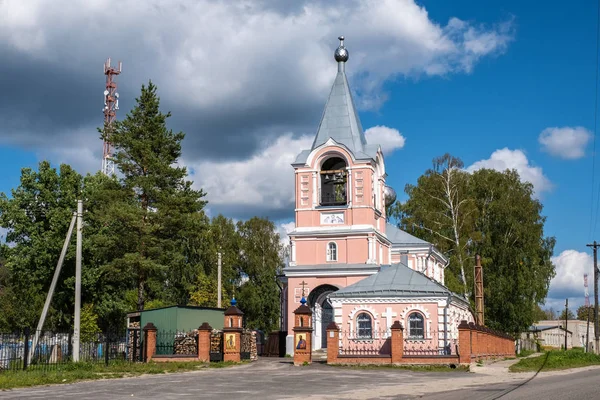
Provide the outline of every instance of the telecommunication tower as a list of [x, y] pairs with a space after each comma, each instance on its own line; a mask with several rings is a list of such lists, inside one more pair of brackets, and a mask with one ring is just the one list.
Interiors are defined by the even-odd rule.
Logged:
[[117, 91], [117, 84], [114, 78], [117, 75], [121, 74], [122, 64], [120, 61], [118, 64], [118, 69], [111, 67], [111, 60], [109, 57], [104, 64], [104, 73], [106, 77], [106, 85], [104, 93], [104, 106], [103, 110], [104, 118], [104, 132], [102, 168], [102, 173], [109, 176], [114, 174], [114, 161], [112, 157], [112, 150], [110, 140], [110, 136], [112, 124], [116, 118], [116, 112], [119, 108], [119, 95]]
[[588, 307], [590, 306], [589, 300], [588, 281], [588, 274], [586, 273], [584, 273], [584, 286], [585, 302], [585, 306]]

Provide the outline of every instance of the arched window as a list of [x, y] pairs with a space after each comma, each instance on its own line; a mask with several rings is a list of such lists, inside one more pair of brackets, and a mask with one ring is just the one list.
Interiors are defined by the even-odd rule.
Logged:
[[346, 162], [341, 158], [337, 157], [333, 157], [326, 160], [322, 165], [320, 173], [321, 179], [320, 205], [325, 206], [330, 206], [347, 205], [346, 187], [347, 179]]
[[335, 242], [329, 242], [327, 248], [327, 261], [337, 261], [337, 246]]
[[357, 322], [357, 338], [362, 339], [368, 339], [372, 338], [372, 320], [369, 314], [363, 312], [358, 315], [356, 320]]
[[424, 339], [424, 319], [421, 314], [417, 312], [413, 312], [408, 316], [409, 334], [409, 339]]

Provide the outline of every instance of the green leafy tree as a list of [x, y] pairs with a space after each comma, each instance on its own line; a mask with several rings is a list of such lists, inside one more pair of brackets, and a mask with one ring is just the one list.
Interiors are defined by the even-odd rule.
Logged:
[[565, 316], [567, 317], [566, 319], [570, 320], [575, 319], [575, 315], [571, 309], [567, 310], [569, 311], [567, 313], [566, 310], [563, 309], [559, 317], [557, 318], [560, 320], [565, 320]]
[[80, 323], [81, 341], [85, 343], [93, 341], [97, 338], [97, 334], [101, 332], [101, 330], [98, 325], [98, 315], [95, 313], [93, 304], [89, 303], [83, 305], [81, 309], [80, 319]]
[[[20, 185], [12, 190], [10, 198], [5, 193], [0, 193], [0, 226], [7, 229], [6, 241], [11, 246], [3, 246], [5, 261], [5, 288], [2, 292], [2, 310], [6, 312], [2, 319], [12, 328], [32, 327], [37, 324], [65, 238], [71, 218], [82, 189], [82, 177], [68, 165], [61, 165], [58, 171], [47, 162], [39, 162], [38, 171], [25, 167], [21, 173]], [[74, 284], [75, 244], [73, 240], [65, 258], [61, 274], [45, 327], [65, 329], [71, 324], [73, 312]], [[83, 272], [82, 282], [88, 281], [87, 270]]]
[[235, 294], [239, 301], [239, 306], [245, 314], [247, 326], [268, 332], [277, 327], [280, 309], [279, 289], [276, 282], [276, 276], [281, 273], [282, 261], [280, 257], [281, 249], [279, 234], [275, 232], [275, 227], [272, 221], [256, 217], [244, 222], [238, 222], [237, 229], [241, 238], [241, 246], [240, 267], [246, 279]]
[[463, 170], [462, 160], [447, 154], [434, 160], [434, 167], [418, 179], [417, 185], [407, 185], [405, 190], [409, 197], [405, 203], [396, 205], [391, 212], [399, 221], [400, 227], [432, 243], [450, 258], [450, 264], [446, 271], [446, 284], [451, 290], [464, 293], [474, 305], [473, 290], [473, 262], [476, 254], [481, 254], [484, 273], [484, 283], [486, 323], [493, 328], [515, 333], [527, 328], [539, 315], [536, 305], [543, 302], [547, 295], [550, 281], [555, 273], [551, 260], [555, 238], [544, 236], [545, 217], [541, 215], [542, 205], [533, 195], [532, 184], [521, 182], [516, 171], [479, 170], [471, 174]]
[[535, 304], [534, 306], [533, 317], [533, 321], [535, 322], [539, 322], [537, 321], [548, 319], [547, 316], [547, 312], [542, 309], [539, 304]]
[[[185, 167], [176, 166], [181, 153], [181, 143], [184, 137], [183, 132], [175, 133], [165, 125], [171, 113], [161, 113], [155, 85], [150, 81], [147, 87], [143, 84], [140, 97], [136, 99], [136, 105], [124, 120], [116, 122], [109, 132], [106, 127], [102, 136], [110, 135], [110, 140], [115, 149], [115, 162], [122, 175], [117, 195], [103, 207], [106, 218], [100, 225], [107, 227], [107, 236], [119, 242], [119, 247], [111, 246], [112, 252], [106, 273], [133, 281], [137, 289], [137, 310], [143, 310], [147, 298], [159, 298], [167, 296], [169, 292], [179, 301], [181, 293], [188, 295], [189, 275], [181, 272], [170, 274], [170, 268], [193, 268], [196, 262], [190, 242], [197, 241], [195, 237], [204, 217], [202, 212], [205, 202], [201, 199], [205, 194], [192, 188], [192, 182], [186, 180], [187, 172]], [[165, 291], [164, 282], [171, 278], [169, 290]]]
[[579, 307], [578, 308], [576, 312], [577, 314], [577, 319], [581, 321], [587, 321], [588, 319], [588, 312], [589, 314], [589, 319], [591, 324], [593, 324], [595, 320], [594, 317], [594, 306], [590, 305], [589, 308], [584, 305], [583, 305]]
[[425, 172], [418, 180], [417, 185], [406, 185], [405, 191], [409, 198], [404, 204], [397, 203], [390, 213], [401, 220], [402, 228], [417, 236], [436, 244], [440, 251], [444, 252], [450, 259], [450, 273], [446, 275], [448, 287], [454, 291], [463, 293], [465, 297], [469, 297], [472, 285], [468, 283], [473, 280], [472, 271], [473, 262], [468, 255], [468, 246], [474, 236], [473, 223], [477, 211], [474, 200], [469, 194], [469, 174], [462, 170], [464, 162], [448, 153], [433, 160], [433, 167]]

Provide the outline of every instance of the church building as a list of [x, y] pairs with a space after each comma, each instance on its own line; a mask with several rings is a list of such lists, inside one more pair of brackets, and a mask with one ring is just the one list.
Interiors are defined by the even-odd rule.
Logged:
[[403, 325], [405, 339], [421, 346], [445, 349], [458, 337], [457, 327], [461, 320], [474, 321], [468, 301], [444, 287], [444, 272], [449, 260], [431, 244], [407, 233], [387, 222], [385, 205], [395, 201], [395, 192], [385, 184], [387, 175], [382, 150], [378, 144], [367, 142], [352, 96], [345, 71], [349, 55], [342, 35], [334, 56], [337, 63], [337, 74], [311, 148], [301, 151], [292, 165], [295, 171], [295, 229], [289, 234], [291, 251], [288, 265], [284, 270], [283, 329], [288, 331], [286, 346], [288, 354], [293, 354], [293, 314], [304, 294], [313, 314], [313, 350], [327, 348], [326, 328], [332, 320], [353, 339], [362, 340], [389, 335], [392, 323], [397, 320]]

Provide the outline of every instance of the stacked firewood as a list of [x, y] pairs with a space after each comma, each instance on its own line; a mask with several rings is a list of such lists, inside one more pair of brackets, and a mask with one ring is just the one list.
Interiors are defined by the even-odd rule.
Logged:
[[252, 331], [251, 334], [250, 354], [250, 358], [253, 362], [254, 361], [258, 359], [256, 339], [257, 339], [256, 335], [256, 331]]
[[174, 341], [174, 354], [194, 354], [194, 355], [198, 353], [197, 346], [197, 331], [193, 331], [188, 333], [178, 335]]
[[221, 333], [217, 331], [213, 331], [211, 335], [210, 342], [210, 352], [213, 353], [220, 353], [222, 350], [222, 337]]
[[133, 321], [129, 323], [129, 329], [128, 352], [128, 357], [129, 361], [133, 361], [134, 352], [134, 335], [137, 335], [137, 341], [135, 343], [139, 347], [135, 351], [137, 357], [139, 358], [140, 354], [140, 344], [141, 338], [140, 321]]

